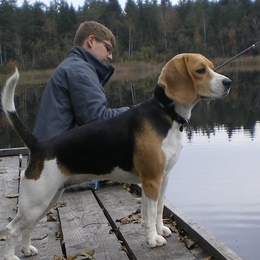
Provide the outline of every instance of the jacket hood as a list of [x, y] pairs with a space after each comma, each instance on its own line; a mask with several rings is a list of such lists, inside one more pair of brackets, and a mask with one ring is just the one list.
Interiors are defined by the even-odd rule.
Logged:
[[84, 48], [79, 46], [77, 46], [73, 48], [70, 53], [69, 56], [74, 55], [76, 55], [83, 59], [83, 60], [92, 64], [96, 71], [100, 82], [104, 87], [105, 85], [113, 74], [115, 69], [114, 68], [113, 66], [106, 64], [98, 59], [88, 51]]

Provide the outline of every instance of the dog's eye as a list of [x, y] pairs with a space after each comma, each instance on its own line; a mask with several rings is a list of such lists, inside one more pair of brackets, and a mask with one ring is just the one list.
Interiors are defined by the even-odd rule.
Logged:
[[196, 72], [200, 74], [204, 74], [206, 71], [206, 69], [204, 68], [200, 68], [202, 69], [198, 69]]

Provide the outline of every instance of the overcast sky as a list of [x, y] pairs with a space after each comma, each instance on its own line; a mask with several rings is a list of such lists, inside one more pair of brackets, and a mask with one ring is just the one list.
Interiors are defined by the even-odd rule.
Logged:
[[[72, 4], [77, 11], [78, 6], [83, 6], [85, 0], [76, 0], [70, 1], [72, 0], [66, 0], [66, 1], [70, 6], [71, 2]], [[123, 10], [125, 6], [125, 4], [127, 0], [118, 0], [122, 8]], [[51, 0], [38, 0], [40, 2], [44, 2], [48, 7], [50, 4]], [[18, 7], [19, 6], [21, 6], [24, 1], [25, 0], [17, 0]], [[37, 1], [35, 0], [28, 0], [29, 4], [32, 4]], [[171, 0], [172, 4], [178, 3], [179, 0]]]
[[[66, 1], [70, 6], [71, 2], [72, 4], [77, 11], [78, 6], [83, 6], [85, 0], [77, 0], [69, 1], [71, 0], [66, 0]], [[44, 2], [48, 7], [50, 4], [51, 0], [38, 0], [38, 2]], [[126, 0], [119, 0], [120, 6], [121, 4], [122, 9], [124, 9]], [[19, 6], [21, 6], [24, 1], [25, 0], [17, 0], [18, 7]], [[37, 1], [33, 0], [28, 0], [29, 4], [32, 4]]]

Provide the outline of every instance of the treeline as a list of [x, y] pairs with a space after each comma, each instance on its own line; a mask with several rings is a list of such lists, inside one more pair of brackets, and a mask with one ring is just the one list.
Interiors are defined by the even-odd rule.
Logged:
[[55, 0], [48, 5], [39, 1], [32, 4], [25, 0], [20, 8], [15, 0], [0, 0], [0, 73], [5, 72], [7, 67], [12, 67], [15, 63], [24, 70], [53, 68], [66, 56], [73, 45], [73, 40], [75, 32], [80, 23], [86, 20], [95, 20], [104, 24], [113, 31], [117, 39], [117, 45], [114, 57], [116, 61], [132, 60], [160, 62], [164, 61], [178, 53], [185, 52], [199, 52], [211, 58], [232, 56], [260, 39], [260, 0], [251, 1], [245, 0], [230, 0], [210, 1], [206, 0], [186, 1], [179, 0], [178, 5], [172, 5], [170, 0], [136, 1], [128, 0], [123, 11], [118, 0], [86, 0], [83, 6], [76, 8], [69, 4], [64, 0]]

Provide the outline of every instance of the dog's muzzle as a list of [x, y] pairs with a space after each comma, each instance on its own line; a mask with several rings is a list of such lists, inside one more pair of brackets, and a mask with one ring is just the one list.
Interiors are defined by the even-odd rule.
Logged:
[[231, 87], [232, 80], [228, 79], [230, 78], [226, 78], [224, 79], [223, 79], [222, 83], [226, 88], [226, 90], [222, 97], [224, 97], [228, 95], [230, 91]]

